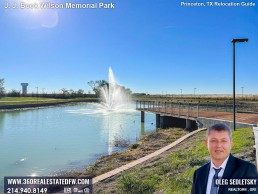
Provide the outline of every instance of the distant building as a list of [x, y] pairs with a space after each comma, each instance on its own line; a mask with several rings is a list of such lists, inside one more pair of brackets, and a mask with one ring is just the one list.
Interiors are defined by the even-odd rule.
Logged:
[[27, 94], [27, 86], [30, 84], [26, 83], [21, 83], [22, 89], [22, 94], [25, 95]]

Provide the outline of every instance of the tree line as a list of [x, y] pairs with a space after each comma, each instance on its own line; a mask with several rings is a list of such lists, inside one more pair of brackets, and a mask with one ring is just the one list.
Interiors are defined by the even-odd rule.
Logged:
[[[109, 83], [105, 80], [97, 80], [95, 81], [90, 81], [89, 80], [88, 85], [91, 87], [94, 92], [98, 97], [100, 96], [101, 88], [105, 87], [108, 88], [109, 88]], [[123, 86], [121, 86], [117, 84], [116, 85], [117, 89], [118, 88], [124, 93], [128, 95], [131, 95], [132, 93], [132, 91], [130, 89]]]
[[[42, 92], [33, 92], [23, 95], [21, 91], [19, 90], [12, 89], [11, 91], [7, 92], [4, 87], [4, 79], [0, 79], [0, 98], [3, 97], [36, 97], [55, 98], [82, 98], [86, 97], [91, 98], [98, 98], [100, 95], [100, 91], [102, 87], [109, 87], [109, 83], [105, 80], [103, 80], [89, 81], [88, 84], [92, 89], [93, 90], [93, 94], [89, 93], [91, 92], [86, 93], [83, 89], [76, 90], [63, 88], [59, 90], [61, 92], [54, 92], [50, 93]], [[128, 88], [126, 88], [123, 86], [117, 85], [120, 89], [126, 93], [126, 94], [131, 95], [132, 91]]]

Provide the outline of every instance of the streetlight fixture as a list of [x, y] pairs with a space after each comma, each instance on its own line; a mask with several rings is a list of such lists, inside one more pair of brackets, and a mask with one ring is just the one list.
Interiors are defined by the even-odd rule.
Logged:
[[234, 39], [231, 41], [233, 44], [233, 127], [235, 131], [236, 129], [236, 117], [235, 102], [235, 43], [244, 42], [248, 42], [248, 39], [246, 38], [242, 39]]

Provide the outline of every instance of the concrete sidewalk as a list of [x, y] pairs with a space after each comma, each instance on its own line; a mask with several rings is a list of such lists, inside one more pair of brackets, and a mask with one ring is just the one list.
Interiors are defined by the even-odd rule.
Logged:
[[93, 184], [104, 180], [115, 175], [133, 167], [146, 161], [148, 161], [147, 160], [159, 155], [164, 152], [170, 149], [183, 141], [188, 138], [197, 133], [201, 131], [206, 130], [206, 128], [203, 128], [196, 130], [182, 137], [170, 144], [154, 152], [139, 159], [122, 166], [113, 170], [98, 176], [93, 178]]
[[258, 170], [258, 127], [253, 127], [254, 136], [255, 138], [255, 142], [256, 156], [256, 165]]
[[[133, 167], [146, 161], [148, 161], [147, 160], [159, 155], [164, 152], [170, 149], [183, 141], [193, 135], [201, 131], [206, 130], [206, 128], [202, 128], [197, 130], [196, 130], [180, 138], [174, 142], [154, 152], [139, 159], [122, 166], [113, 170], [98, 176], [93, 178], [93, 184], [104, 180], [115, 175]], [[258, 127], [253, 127], [253, 130], [255, 138], [256, 157], [256, 163], [258, 163]], [[258, 165], [256, 165], [257, 167], [258, 170]]]
[[[180, 138], [174, 142], [150, 154], [139, 159], [122, 166], [113, 170], [98, 176], [93, 178], [93, 184], [104, 180], [115, 175], [133, 167], [146, 161], [148, 161], [147, 160], [159, 155], [164, 152], [170, 149], [183, 141], [193, 135], [201, 131], [206, 130], [206, 128], [202, 128], [197, 130], [196, 130]], [[256, 163], [258, 163], [258, 127], [253, 127], [253, 130], [255, 138], [256, 157]], [[258, 170], [258, 166], [257, 164], [257, 168]]]

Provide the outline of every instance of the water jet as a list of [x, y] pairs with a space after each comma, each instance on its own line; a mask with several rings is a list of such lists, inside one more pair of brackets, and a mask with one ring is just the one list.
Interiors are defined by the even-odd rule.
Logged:
[[124, 87], [122, 87], [116, 83], [115, 77], [114, 75], [111, 67], [109, 67], [108, 84], [100, 88], [100, 92], [101, 104], [102, 108], [106, 109], [108, 111], [113, 111], [126, 108], [130, 102], [129, 98], [130, 100], [129, 94], [125, 91]]

